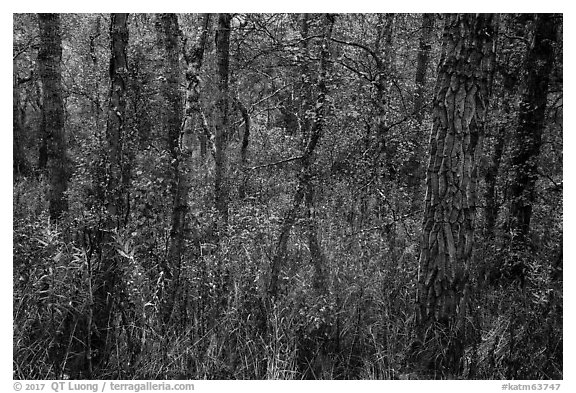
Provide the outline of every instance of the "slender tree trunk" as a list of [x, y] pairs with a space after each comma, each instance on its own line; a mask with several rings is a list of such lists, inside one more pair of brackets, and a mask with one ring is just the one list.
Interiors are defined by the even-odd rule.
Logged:
[[515, 142], [511, 160], [514, 179], [510, 192], [511, 201], [509, 227], [517, 243], [525, 243], [528, 238], [532, 213], [532, 207], [536, 196], [535, 187], [538, 176], [537, 167], [542, 141], [547, 101], [547, 96], [554, 59], [554, 47], [557, 37], [557, 16], [553, 14], [537, 14], [534, 18], [534, 27], [535, 31], [532, 45], [529, 49], [525, 65], [526, 78], [524, 83], [518, 121], [518, 127], [515, 134]]
[[447, 16], [444, 34], [444, 47], [435, 90], [433, 127], [430, 142], [430, 160], [427, 173], [425, 207], [420, 250], [418, 295], [417, 300], [417, 323], [419, 336], [423, 340], [439, 326], [450, 329], [453, 334], [446, 344], [447, 355], [445, 359], [438, 358], [432, 359], [436, 367], [457, 368], [463, 352], [464, 317], [469, 294], [468, 273], [472, 256], [475, 221], [478, 161], [482, 153], [482, 142], [494, 56], [492, 15], [457, 14]]
[[[186, 45], [183, 50], [187, 68], [185, 74], [186, 87], [184, 116], [181, 126], [181, 132], [179, 166], [179, 175], [177, 193], [174, 203], [172, 222], [172, 230], [175, 242], [171, 244], [173, 256], [181, 255], [190, 225], [189, 207], [188, 203], [190, 186], [190, 174], [194, 169], [192, 165], [192, 154], [195, 146], [194, 139], [199, 140], [201, 161], [204, 162], [206, 151], [206, 140], [200, 103], [200, 75], [210, 26], [211, 14], [202, 14], [197, 29], [197, 36]], [[200, 336], [204, 334], [205, 323], [204, 304], [200, 303], [195, 307], [196, 313], [195, 319], [199, 322], [194, 326]], [[193, 251], [194, 257], [200, 255], [200, 244], [198, 234], [192, 230]], [[206, 273], [204, 260], [200, 257], [198, 267], [201, 281]], [[202, 299], [206, 299], [204, 285], [200, 290]]]
[[164, 123], [167, 129], [166, 136], [166, 143], [171, 159], [171, 184], [172, 204], [171, 226], [168, 250], [166, 260], [162, 264], [162, 268], [166, 282], [166, 292], [162, 297], [162, 316], [164, 323], [168, 325], [174, 308], [175, 298], [179, 285], [178, 281], [180, 274], [181, 261], [185, 238], [187, 202], [181, 200], [181, 188], [179, 184], [184, 176], [180, 168], [182, 159], [179, 147], [183, 106], [179, 88], [181, 71], [179, 58], [180, 52], [180, 40], [181, 34], [176, 14], [157, 14], [156, 26], [160, 43], [164, 47], [163, 58], [164, 80], [162, 84], [161, 92], [166, 104]]
[[[298, 185], [293, 199], [292, 206], [285, 214], [271, 264], [271, 268], [267, 291], [269, 300], [274, 300], [278, 293], [278, 282], [280, 270], [284, 264], [290, 232], [296, 221], [298, 210], [307, 193], [312, 196], [310, 192], [312, 172], [311, 172], [314, 159], [313, 153], [323, 133], [326, 113], [327, 113], [326, 105], [327, 83], [326, 85], [328, 59], [329, 55], [328, 46], [334, 22], [334, 16], [326, 13], [324, 27], [317, 85], [318, 93], [314, 110], [314, 120], [301, 161], [301, 168], [298, 178]], [[323, 266], [319, 268], [322, 259], [316, 259], [313, 263], [316, 269], [316, 274], [320, 274], [324, 271]], [[315, 237], [316, 226], [312, 226], [309, 236]], [[318, 242], [313, 240], [315, 250], [320, 251]], [[319, 286], [324, 278], [314, 279]]]
[[[517, 92], [518, 78], [518, 66], [511, 55], [514, 51], [514, 47], [508, 43], [507, 35], [498, 33], [501, 37], [502, 47], [497, 50], [497, 58], [498, 70], [497, 75], [501, 76], [501, 83], [494, 84], [494, 100], [497, 104], [492, 106], [501, 110], [499, 119], [494, 126], [495, 133], [491, 136], [493, 147], [492, 153], [484, 175], [485, 185], [485, 221], [484, 234], [486, 238], [494, 238], [497, 220], [500, 208], [497, 185], [503, 156], [510, 135], [508, 131], [513, 125], [513, 107]], [[514, 26], [515, 15], [506, 15], [503, 20], [501, 28], [511, 36], [515, 36], [518, 28]]]
[[243, 133], [240, 151], [240, 159], [243, 173], [241, 183], [238, 190], [240, 199], [244, 199], [246, 196], [246, 186], [248, 181], [247, 168], [248, 159], [247, 156], [249, 142], [250, 136], [250, 116], [248, 110], [238, 97], [236, 100], [236, 105], [240, 111], [244, 122], [244, 133]]
[[309, 49], [310, 43], [310, 25], [315, 14], [304, 13], [300, 15], [300, 36], [301, 34], [300, 49], [301, 63], [299, 68], [300, 76], [298, 79], [300, 93], [296, 97], [296, 102], [291, 105], [297, 109], [296, 116], [292, 113], [288, 113], [289, 119], [298, 119], [292, 122], [292, 129], [290, 132], [293, 136], [299, 130], [303, 138], [302, 141], [306, 141], [311, 128], [311, 119], [309, 115], [309, 111], [312, 107], [313, 103], [313, 84], [312, 75], [310, 71], [309, 57], [310, 57]]
[[[90, 52], [90, 56], [92, 61], [93, 71], [96, 76], [98, 73], [98, 60], [96, 44], [97, 39], [101, 36], [101, 17], [102, 16], [98, 15], [95, 22], [94, 31], [90, 36], [90, 46], [89, 44]], [[101, 106], [100, 95], [100, 83], [99, 78], [96, 78], [94, 86], [95, 92], [95, 100], [91, 103], [95, 121], [95, 127], [99, 129], [100, 119]]]
[[[433, 38], [434, 14], [426, 13], [422, 15], [422, 21], [415, 77], [415, 86], [413, 106], [413, 111], [415, 115], [415, 119], [419, 127], [418, 134], [424, 133], [424, 120], [426, 112], [424, 105], [426, 78]], [[416, 211], [420, 206], [422, 199], [422, 186], [425, 176], [425, 164], [421, 159], [425, 154], [425, 139], [422, 134], [422, 138], [416, 138], [413, 155], [410, 159], [411, 175], [408, 179], [407, 184], [411, 189], [411, 207], [412, 211]]]
[[420, 36], [415, 79], [414, 108], [413, 108], [416, 118], [419, 123], [422, 123], [424, 116], [423, 106], [426, 77], [432, 43], [432, 38], [434, 23], [434, 14], [424, 13], [422, 17], [421, 35]]
[[64, 108], [62, 91], [61, 72], [62, 48], [60, 25], [60, 16], [56, 14], [38, 14], [40, 37], [41, 42], [38, 56], [40, 76], [42, 83], [43, 100], [42, 113], [45, 130], [46, 155], [50, 182], [49, 195], [49, 211], [51, 219], [56, 220], [69, 208], [65, 193], [67, 189], [66, 148], [64, 125]]
[[382, 179], [386, 173], [390, 174], [392, 172], [388, 166], [387, 147], [387, 136], [388, 131], [387, 126], [389, 95], [389, 84], [393, 70], [394, 57], [392, 41], [394, 21], [396, 14], [380, 14], [379, 19], [377, 35], [374, 45], [376, 52], [372, 54], [376, 67], [377, 73], [373, 82], [374, 92], [372, 100], [375, 107], [374, 128], [377, 134], [377, 138], [375, 146], [376, 151], [372, 159], [373, 178]]
[[184, 57], [186, 61], [187, 67], [185, 74], [186, 82], [186, 87], [184, 117], [181, 127], [182, 138], [180, 142], [180, 147], [181, 157], [180, 162], [182, 175], [178, 182], [179, 189], [175, 212], [181, 217], [172, 219], [178, 223], [176, 232], [184, 231], [185, 218], [188, 211], [188, 204], [187, 204], [189, 189], [188, 177], [184, 174], [192, 169], [188, 168], [193, 145], [192, 139], [197, 138], [200, 145], [200, 154], [203, 160], [206, 153], [206, 138], [202, 118], [202, 114], [200, 104], [200, 72], [202, 67], [207, 38], [210, 27], [210, 14], [203, 14], [200, 21], [198, 38], [189, 46], [184, 48]]
[[111, 14], [110, 36], [111, 42], [110, 77], [111, 82], [106, 132], [108, 144], [109, 174], [109, 181], [107, 187], [108, 198], [107, 203], [108, 212], [114, 221], [116, 227], [120, 227], [126, 205], [123, 175], [123, 150], [125, 141], [126, 103], [126, 89], [128, 73], [126, 51], [128, 41], [127, 14]]
[[486, 236], [490, 238], [494, 236], [499, 210], [497, 187], [498, 176], [506, 143], [507, 131], [511, 124], [506, 121], [510, 118], [512, 102], [511, 101], [514, 97], [514, 87], [504, 87], [502, 93], [501, 107], [503, 111], [504, 118], [499, 126], [496, 127], [496, 131], [494, 147], [490, 163], [489, 163], [484, 176], [486, 186], [485, 193], [485, 225], [484, 232]]
[[[393, 36], [394, 28], [394, 22], [396, 17], [396, 13], [388, 13], [384, 14], [379, 14], [379, 28], [376, 42], [375, 43], [375, 47], [377, 51], [382, 51], [383, 57], [383, 65], [386, 70], [390, 72], [392, 68], [394, 57], [392, 53]], [[383, 47], [381, 48], [382, 44], [383, 40]]]
[[90, 368], [95, 370], [106, 366], [109, 357], [110, 345], [109, 338], [113, 336], [113, 306], [118, 297], [119, 285], [122, 279], [114, 244], [115, 240], [112, 233], [123, 226], [123, 215], [126, 204], [125, 188], [126, 180], [122, 178], [126, 171], [123, 167], [124, 156], [123, 145], [125, 141], [124, 128], [126, 117], [126, 88], [128, 75], [126, 49], [128, 42], [127, 14], [111, 14], [110, 31], [111, 47], [110, 70], [110, 87], [106, 133], [108, 145], [108, 180], [105, 198], [109, 215], [104, 239], [106, 244], [103, 248], [99, 268], [99, 273], [93, 282], [94, 294], [93, 314], [94, 328], [90, 341], [92, 346], [88, 355]]
[[218, 29], [216, 33], [216, 57], [218, 78], [217, 83], [218, 91], [215, 139], [215, 205], [219, 214], [218, 225], [218, 231], [219, 233], [225, 230], [228, 220], [228, 205], [227, 160], [226, 149], [229, 130], [229, 88], [228, 84], [229, 78], [229, 61], [230, 27], [231, 15], [225, 13], [219, 14], [218, 21]]
[[[23, 112], [20, 107], [20, 96], [16, 74], [14, 75], [13, 92], [13, 180], [16, 181], [20, 176], [24, 176], [28, 174], [30, 170], [29, 165], [24, 153], [22, 138], [23, 130]], [[14, 62], [14, 70], [16, 70], [16, 65]]]

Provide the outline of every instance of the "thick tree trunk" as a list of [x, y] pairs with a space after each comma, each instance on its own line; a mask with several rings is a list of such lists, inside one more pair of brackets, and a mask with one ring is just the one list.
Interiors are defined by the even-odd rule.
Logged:
[[543, 133], [547, 100], [547, 96], [554, 59], [554, 47], [557, 37], [557, 23], [553, 14], [537, 14], [534, 18], [534, 38], [526, 59], [525, 66], [526, 77], [523, 89], [517, 128], [515, 135], [515, 142], [511, 160], [514, 176], [510, 193], [511, 200], [509, 228], [518, 243], [525, 243], [528, 237], [533, 204], [536, 196], [535, 187], [538, 176], [537, 168]]
[[229, 130], [229, 88], [228, 84], [229, 78], [229, 61], [230, 27], [231, 15], [224, 13], [219, 15], [218, 20], [218, 29], [216, 33], [216, 50], [218, 99], [216, 105], [217, 109], [215, 129], [215, 205], [219, 214], [218, 223], [218, 229], [219, 233], [225, 230], [228, 220], [228, 195], [227, 172], [227, 160], [226, 149]]
[[434, 101], [432, 134], [430, 140], [430, 159], [427, 173], [425, 207], [420, 250], [418, 294], [417, 299], [417, 325], [420, 338], [424, 339], [439, 326], [450, 329], [454, 335], [448, 345], [446, 358], [434, 360], [441, 362], [436, 367], [457, 367], [463, 352], [464, 319], [469, 288], [467, 282], [472, 253], [474, 236], [478, 162], [482, 152], [482, 140], [488, 102], [490, 80], [494, 54], [492, 15], [457, 14], [447, 16], [444, 34], [444, 49], [439, 70]]
[[58, 14], [38, 14], [40, 37], [40, 49], [38, 55], [40, 77], [42, 82], [43, 104], [42, 108], [43, 124], [45, 128], [46, 157], [50, 182], [49, 195], [49, 211], [51, 219], [56, 220], [67, 210], [68, 204], [65, 194], [67, 189], [66, 146], [64, 128], [64, 108], [62, 91], [61, 72], [62, 46], [60, 28], [60, 18]]

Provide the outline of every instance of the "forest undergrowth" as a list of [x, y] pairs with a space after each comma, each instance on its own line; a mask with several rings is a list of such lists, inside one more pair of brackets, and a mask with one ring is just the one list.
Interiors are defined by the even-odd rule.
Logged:
[[[205, 255], [183, 259], [173, 310], [168, 320], [163, 319], [158, 298], [165, 290], [160, 268], [164, 238], [148, 238], [149, 250], [139, 247], [129, 231], [115, 233], [106, 255], [88, 247], [85, 223], [67, 217], [67, 224], [51, 224], [41, 194], [45, 187], [42, 180], [25, 180], [15, 185], [14, 220], [14, 377], [18, 379], [62, 379], [73, 378], [120, 379], [437, 379], [451, 378], [506, 379], [562, 379], [562, 290], [557, 271], [539, 269], [538, 260], [550, 252], [517, 256], [533, 260], [523, 287], [502, 277], [487, 277], [487, 264], [497, 263], [497, 254], [489, 242], [475, 256], [482, 259], [474, 280], [475, 292], [467, 318], [476, 338], [468, 347], [458, 375], [442, 373], [443, 351], [451, 331], [415, 347], [414, 308], [417, 274], [416, 244], [390, 245], [390, 235], [368, 231], [347, 236], [336, 229], [323, 233], [330, 269], [329, 292], [318, 296], [311, 284], [312, 273], [297, 232], [291, 245], [289, 263], [283, 271], [281, 297], [271, 306], [264, 301], [263, 280], [267, 273], [266, 237], [271, 235], [262, 222], [261, 232], [250, 230], [243, 221], [259, 220], [258, 207], [237, 206], [231, 233], [218, 248], [204, 243]], [[106, 272], [99, 271], [99, 258], [112, 258], [118, 263], [112, 318], [105, 323], [108, 330], [105, 356], [87, 353], [94, 329], [93, 293]], [[422, 369], [423, 356], [431, 367]]]

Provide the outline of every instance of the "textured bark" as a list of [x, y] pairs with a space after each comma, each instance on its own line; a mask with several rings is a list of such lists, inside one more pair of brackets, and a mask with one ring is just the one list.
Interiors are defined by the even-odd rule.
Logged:
[[225, 13], [219, 14], [218, 23], [218, 29], [216, 33], [216, 52], [218, 97], [216, 105], [217, 109], [215, 128], [215, 205], [219, 214], [218, 225], [219, 233], [226, 228], [228, 220], [228, 205], [227, 160], [226, 149], [229, 129], [229, 61], [230, 27], [231, 15]]
[[524, 243], [527, 239], [529, 233], [532, 208], [536, 196], [535, 187], [538, 176], [537, 168], [541, 145], [544, 126], [547, 97], [554, 60], [554, 49], [557, 33], [557, 16], [550, 14], [536, 14], [534, 18], [534, 27], [535, 31], [533, 41], [527, 55], [525, 66], [526, 75], [519, 112], [518, 125], [515, 135], [515, 142], [511, 160], [514, 178], [510, 192], [511, 201], [509, 229], [519, 243]]
[[58, 14], [38, 14], [40, 37], [40, 49], [38, 55], [40, 77], [42, 82], [43, 103], [42, 112], [45, 135], [47, 165], [50, 182], [49, 195], [49, 211], [51, 219], [56, 220], [67, 210], [68, 204], [65, 194], [67, 187], [66, 154], [66, 146], [64, 128], [64, 108], [62, 91], [61, 72], [62, 46], [60, 28], [60, 18]]
[[423, 107], [426, 76], [432, 43], [432, 38], [434, 23], [434, 14], [424, 13], [422, 17], [421, 35], [419, 41], [419, 46], [415, 78], [414, 108], [413, 108], [417, 121], [421, 123], [424, 116]]
[[109, 179], [107, 187], [107, 205], [110, 218], [115, 221], [114, 225], [120, 228], [126, 205], [123, 174], [123, 152], [125, 140], [126, 104], [126, 89], [128, 73], [126, 51], [128, 41], [127, 14], [111, 14], [110, 36], [111, 40], [110, 77], [111, 83], [108, 110], [106, 133], [108, 143]]
[[[324, 19], [324, 27], [318, 77], [316, 85], [318, 92], [314, 109], [314, 119], [306, 146], [301, 158], [301, 168], [298, 178], [298, 184], [291, 207], [284, 215], [280, 233], [271, 263], [270, 277], [267, 290], [269, 299], [276, 299], [278, 292], [278, 281], [280, 270], [284, 264], [290, 232], [297, 218], [298, 210], [307, 194], [310, 201], [312, 197], [311, 186], [312, 168], [314, 160], [314, 151], [323, 133], [326, 113], [327, 113], [326, 102], [327, 87], [326, 83], [327, 73], [327, 67], [329, 59], [328, 43], [330, 39], [334, 22], [334, 15], [325, 14]], [[311, 239], [315, 250], [313, 258], [318, 256], [321, 252], [317, 239], [315, 240], [317, 228], [314, 223], [309, 229], [309, 240]], [[316, 277], [324, 272], [322, 258], [315, 258], [313, 262]], [[317, 285], [323, 285], [324, 278], [314, 280]]]
[[461, 338], [468, 292], [467, 278], [472, 256], [475, 221], [478, 164], [482, 151], [482, 140], [488, 102], [490, 80], [494, 59], [492, 15], [459, 14], [447, 16], [444, 34], [444, 51], [439, 68], [433, 112], [433, 126], [430, 142], [430, 159], [427, 173], [425, 207], [420, 250], [417, 307], [417, 322], [419, 335], [423, 338], [431, 326], [444, 326], [457, 333], [448, 349], [449, 357], [446, 361], [451, 366], [457, 365], [463, 350]]

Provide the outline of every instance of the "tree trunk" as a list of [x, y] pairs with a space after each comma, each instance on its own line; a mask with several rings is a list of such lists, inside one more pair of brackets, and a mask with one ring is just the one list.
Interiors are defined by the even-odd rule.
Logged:
[[432, 38], [434, 23], [434, 14], [424, 13], [422, 17], [421, 35], [420, 36], [415, 79], [414, 109], [413, 107], [416, 118], [419, 123], [422, 123], [424, 116], [423, 106], [426, 77], [431, 47], [432, 45]]
[[227, 162], [226, 149], [229, 130], [228, 131], [229, 91], [229, 61], [230, 27], [231, 15], [224, 13], [219, 15], [218, 22], [218, 29], [216, 33], [216, 50], [218, 99], [216, 105], [217, 109], [215, 129], [215, 205], [219, 215], [217, 227], [219, 234], [226, 229], [228, 218], [228, 195], [227, 172]]
[[418, 127], [417, 135], [423, 137], [415, 138], [414, 152], [409, 160], [410, 175], [406, 183], [411, 190], [411, 210], [415, 211], [419, 210], [422, 199], [422, 186], [425, 176], [425, 165], [420, 158], [425, 155], [424, 120], [426, 112], [424, 105], [426, 78], [433, 38], [434, 19], [435, 15], [426, 13], [422, 15], [422, 21], [415, 77], [415, 86], [413, 106], [413, 111]]
[[496, 62], [497, 66], [497, 75], [500, 79], [500, 83], [494, 83], [494, 103], [493, 107], [501, 110], [498, 122], [494, 126], [495, 133], [491, 136], [493, 148], [491, 158], [488, 164], [484, 175], [485, 185], [485, 221], [484, 234], [486, 238], [494, 238], [500, 206], [497, 185], [502, 161], [506, 146], [512, 135], [508, 130], [514, 126], [514, 104], [516, 100], [520, 69], [524, 66], [514, 59], [515, 47], [512, 39], [507, 37], [528, 36], [524, 30], [525, 23], [519, 23], [517, 16], [513, 14], [505, 16], [499, 28], [504, 30], [502, 34], [498, 34], [503, 46], [498, 50]]
[[372, 162], [373, 178], [381, 180], [387, 175], [391, 175], [392, 172], [389, 165], [387, 143], [388, 133], [387, 122], [389, 106], [389, 83], [392, 79], [394, 58], [392, 41], [394, 20], [396, 15], [392, 13], [387, 14], [380, 14], [377, 36], [374, 45], [376, 52], [372, 54], [376, 65], [377, 73], [373, 81], [374, 93], [372, 100], [375, 107], [374, 128], [377, 134], [375, 147], [376, 151], [372, 158]]
[[448, 328], [453, 334], [445, 344], [448, 356], [431, 360], [436, 368], [457, 368], [463, 352], [464, 338], [464, 319], [469, 289], [467, 282], [473, 247], [478, 162], [481, 155], [483, 131], [485, 122], [494, 52], [492, 15], [457, 14], [447, 16], [444, 34], [444, 51], [439, 68], [433, 112], [433, 127], [430, 142], [430, 159], [427, 173], [425, 207], [420, 250], [417, 313], [418, 334], [423, 341], [439, 327]]
[[[394, 22], [396, 17], [395, 13], [378, 14], [379, 19], [378, 24], [379, 24], [377, 36], [375, 43], [375, 50], [378, 52], [382, 51], [383, 65], [384, 69], [390, 71], [392, 68], [394, 56], [392, 54], [392, 49], [394, 26]], [[383, 41], [383, 46], [381, 49], [382, 43]]]
[[122, 219], [126, 205], [123, 174], [124, 170], [123, 166], [124, 132], [126, 117], [126, 89], [128, 73], [126, 51], [128, 41], [127, 14], [111, 14], [110, 34], [111, 42], [110, 77], [111, 82], [106, 132], [108, 144], [108, 151], [109, 179], [107, 187], [107, 208], [112, 220], [115, 221], [114, 226], [118, 227], [122, 226]]
[[502, 97], [500, 106], [503, 112], [504, 118], [499, 125], [495, 127], [496, 131], [493, 153], [485, 173], [484, 178], [486, 186], [485, 193], [485, 225], [484, 232], [486, 237], [490, 238], [494, 237], [499, 210], [497, 187], [498, 176], [507, 138], [507, 131], [510, 126], [509, 120], [512, 110], [512, 100], [514, 99], [515, 89], [514, 85], [510, 86], [505, 82], [501, 93]]
[[[276, 299], [278, 292], [278, 283], [279, 275], [287, 250], [287, 245], [291, 229], [295, 223], [299, 207], [307, 193], [311, 199], [312, 194], [310, 190], [312, 173], [311, 172], [314, 159], [313, 155], [315, 148], [323, 133], [325, 118], [327, 112], [326, 105], [327, 83], [326, 85], [328, 59], [329, 55], [328, 46], [334, 22], [334, 16], [326, 14], [323, 34], [317, 85], [318, 93], [314, 110], [314, 121], [311, 127], [308, 140], [301, 161], [301, 168], [298, 178], [298, 184], [291, 208], [287, 211], [283, 219], [281, 230], [271, 264], [271, 268], [267, 291], [269, 300]], [[314, 241], [316, 228], [314, 224], [310, 229], [309, 235], [316, 250], [319, 251], [318, 241]], [[322, 260], [316, 258], [313, 262], [316, 271], [315, 275], [321, 274], [324, 270], [319, 264]], [[314, 279], [317, 283], [321, 284], [323, 279]]]
[[50, 182], [49, 195], [49, 211], [51, 219], [56, 220], [67, 210], [68, 204], [65, 194], [67, 189], [66, 148], [64, 125], [64, 108], [62, 91], [61, 72], [62, 46], [60, 28], [60, 16], [56, 14], [38, 14], [40, 37], [41, 42], [38, 56], [40, 76], [42, 83], [43, 102], [42, 113], [45, 130], [46, 155]]
[[[182, 132], [181, 151], [187, 159], [188, 158], [193, 146], [192, 138], [197, 137], [200, 145], [200, 154], [203, 159], [206, 154], [206, 147], [207, 139], [204, 130], [200, 105], [200, 72], [202, 65], [210, 23], [210, 14], [203, 14], [200, 23], [200, 32], [199, 36], [190, 47], [184, 48], [184, 56], [187, 65], [187, 69], [185, 74], [186, 80], [186, 92], [184, 118], [182, 126]], [[187, 182], [181, 183], [181, 192], [182, 198], [187, 199], [188, 191]], [[180, 211], [181, 215], [187, 208]]]
[[[100, 37], [101, 33], [101, 17], [102, 16], [98, 15], [95, 22], [94, 31], [90, 36], [90, 42], [89, 46], [90, 50], [90, 56], [92, 61], [93, 71], [96, 75], [98, 72], [98, 64], [97, 47], [96, 40]], [[95, 127], [99, 129], [101, 108], [100, 93], [100, 82], [97, 77], [94, 84], [94, 88], [95, 100], [91, 102], [91, 105], [94, 116]]]
[[127, 180], [122, 178], [124, 173], [123, 162], [124, 127], [126, 116], [126, 88], [128, 75], [126, 49], [128, 41], [127, 14], [111, 14], [110, 31], [111, 44], [110, 75], [111, 82], [106, 133], [108, 145], [108, 175], [109, 179], [106, 188], [106, 202], [109, 215], [106, 225], [105, 245], [102, 249], [101, 261], [99, 267], [99, 274], [95, 277], [93, 285], [94, 291], [93, 318], [95, 326], [90, 339], [89, 368], [97, 369], [105, 367], [108, 361], [110, 346], [109, 337], [113, 337], [113, 328], [111, 324], [113, 317], [113, 305], [121, 291], [118, 286], [122, 279], [119, 267], [113, 232], [123, 226], [123, 211], [126, 205], [124, 188]]
[[[21, 176], [25, 176], [30, 172], [30, 168], [24, 152], [22, 137], [23, 131], [22, 123], [23, 125], [23, 112], [20, 106], [20, 95], [18, 86], [17, 75], [14, 73], [13, 94], [13, 180], [16, 181]], [[14, 61], [14, 70], [16, 70], [16, 64]]]
[[537, 167], [542, 141], [549, 84], [554, 61], [554, 47], [557, 36], [557, 24], [555, 20], [558, 16], [551, 14], [536, 14], [534, 18], [534, 35], [533, 42], [528, 52], [525, 64], [526, 77], [523, 89], [518, 121], [518, 127], [515, 134], [515, 147], [512, 152], [511, 162], [514, 174], [514, 178], [510, 192], [511, 199], [509, 229], [518, 243], [525, 243], [528, 237], [533, 204], [536, 196], [535, 187], [538, 176]]
[[242, 167], [242, 178], [240, 186], [238, 191], [240, 200], [246, 198], [246, 186], [248, 181], [247, 168], [248, 159], [247, 156], [248, 148], [250, 137], [250, 116], [248, 110], [238, 97], [236, 100], [236, 105], [241, 113], [244, 123], [244, 133], [243, 133], [240, 151], [240, 160]]

